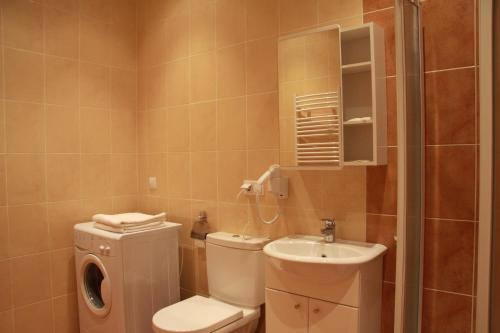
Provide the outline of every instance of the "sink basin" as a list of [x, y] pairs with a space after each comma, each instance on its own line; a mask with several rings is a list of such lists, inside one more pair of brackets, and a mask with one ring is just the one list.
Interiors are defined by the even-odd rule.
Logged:
[[295, 262], [321, 264], [340, 265], [359, 265], [371, 261], [384, 253], [387, 249], [384, 245], [342, 240], [338, 240], [333, 243], [325, 243], [322, 237], [312, 236], [296, 235], [282, 238], [269, 243], [264, 248], [265, 254], [271, 257], [287, 261]]

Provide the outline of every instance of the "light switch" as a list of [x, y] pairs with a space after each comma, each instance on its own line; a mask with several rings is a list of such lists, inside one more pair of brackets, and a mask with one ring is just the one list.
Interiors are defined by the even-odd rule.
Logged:
[[149, 177], [149, 188], [150, 190], [154, 190], [157, 189], [157, 178], [155, 177]]

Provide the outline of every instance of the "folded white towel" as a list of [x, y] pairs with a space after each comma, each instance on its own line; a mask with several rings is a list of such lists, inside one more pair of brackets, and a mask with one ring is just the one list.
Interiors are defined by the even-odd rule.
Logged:
[[164, 222], [155, 222], [144, 224], [139, 225], [123, 226], [112, 226], [96, 222], [95, 221], [94, 226], [95, 228], [112, 232], [119, 233], [129, 233], [141, 231], [154, 229], [159, 228], [164, 226]]
[[139, 213], [124, 213], [122, 214], [116, 214], [112, 215], [102, 214], [97, 214], [93, 216], [93, 221], [98, 223], [112, 227], [135, 226], [148, 224], [154, 222], [160, 222], [165, 220], [166, 214], [162, 213], [155, 215], [151, 215]]

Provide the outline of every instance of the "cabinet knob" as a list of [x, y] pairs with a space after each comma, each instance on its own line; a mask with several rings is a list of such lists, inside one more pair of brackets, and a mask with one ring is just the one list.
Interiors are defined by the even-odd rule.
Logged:
[[314, 310], [313, 308], [313, 313], [317, 314], [318, 312], [319, 314], [320, 310], [319, 308], [315, 308]]
[[299, 309], [300, 308], [300, 304], [298, 303], [294, 305], [295, 310], [296, 309]]

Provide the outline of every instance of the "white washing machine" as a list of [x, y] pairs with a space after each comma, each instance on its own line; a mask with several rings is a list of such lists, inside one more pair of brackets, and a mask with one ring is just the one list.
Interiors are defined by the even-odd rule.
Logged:
[[178, 301], [180, 297], [178, 269], [178, 232], [180, 224], [166, 222], [164, 227], [151, 230], [124, 234], [110, 232], [94, 228], [92, 222], [76, 224], [74, 230], [76, 270], [80, 327], [81, 333], [152, 333], [151, 321], [155, 312]]

